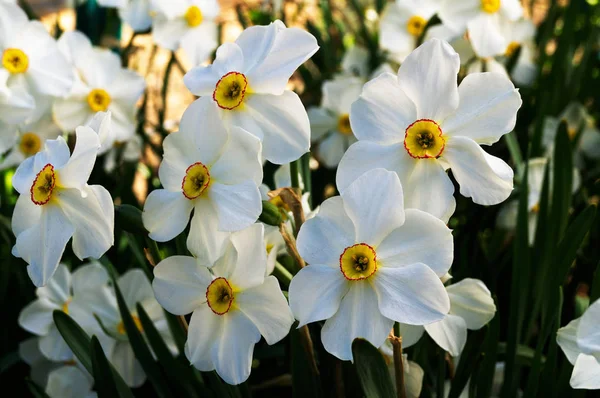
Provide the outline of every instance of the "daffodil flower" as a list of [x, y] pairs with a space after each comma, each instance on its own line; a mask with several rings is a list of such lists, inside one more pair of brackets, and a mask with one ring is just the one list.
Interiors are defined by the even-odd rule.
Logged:
[[70, 69], [76, 70], [77, 78], [70, 93], [63, 98], [56, 100], [53, 109], [55, 120], [65, 131], [73, 131], [77, 126], [88, 124], [97, 112], [111, 112], [111, 122], [115, 141], [123, 142], [128, 141], [135, 133], [136, 120], [135, 122], [136, 104], [145, 89], [145, 81], [143, 77], [134, 71], [122, 68], [119, 56], [108, 49], [93, 48], [90, 41], [81, 32], [65, 32], [59, 40], [59, 45], [64, 54], [70, 58], [72, 62]]
[[350, 116], [352, 131], [359, 141], [350, 147], [340, 162], [336, 178], [338, 189], [343, 190], [365, 171], [379, 167], [394, 171], [398, 174], [402, 183], [407, 207], [420, 209], [446, 221], [455, 210], [454, 187], [446, 172], [450, 168], [463, 196], [471, 197], [476, 204], [489, 205], [500, 203], [509, 196], [513, 188], [513, 171], [504, 161], [486, 153], [479, 145], [490, 145], [498, 141], [502, 135], [511, 131], [516, 121], [516, 114], [522, 102], [518, 92], [508, 78], [494, 73], [470, 74], [457, 86], [457, 75], [460, 65], [459, 57], [447, 43], [436, 39], [431, 39], [414, 51], [401, 66], [396, 76], [387, 72], [366, 84], [360, 97], [352, 106]]
[[182, 118], [179, 131], [169, 135], [163, 143], [164, 155], [159, 170], [159, 176], [164, 188], [152, 191], [146, 200], [142, 217], [151, 238], [160, 242], [172, 239], [184, 230], [194, 209], [187, 244], [192, 254], [208, 262], [213, 261], [221, 255], [229, 232], [243, 229], [253, 224], [258, 218], [262, 210], [261, 196], [258, 187], [263, 177], [260, 159], [261, 144], [258, 139], [242, 129], [234, 127], [228, 132], [218, 114], [212, 111], [212, 104], [205, 102], [194, 102], [185, 112]]
[[234, 43], [225, 43], [218, 48], [215, 60], [212, 65], [196, 67], [185, 75], [184, 83], [193, 94], [201, 96], [196, 102], [212, 104], [211, 112], [219, 114], [228, 126], [240, 126], [263, 141], [263, 154], [266, 159], [276, 164], [288, 163], [297, 159], [310, 148], [310, 126], [306, 111], [298, 95], [286, 88], [289, 78], [298, 67], [318, 50], [316, 39], [309, 33], [297, 28], [288, 28], [280, 21], [276, 21], [267, 26], [254, 26], [245, 30]]
[[453, 255], [453, 245], [451, 232], [442, 221], [420, 210], [404, 208], [402, 187], [396, 173], [376, 168], [360, 176], [338, 196], [324, 201], [317, 216], [303, 223], [297, 239], [298, 252], [308, 264], [293, 278], [289, 289], [290, 307], [301, 325], [327, 319], [320, 335], [325, 349], [342, 360], [352, 360], [351, 344], [354, 339], [360, 337], [379, 347], [384, 343], [395, 321], [411, 324], [423, 325], [443, 319], [450, 308], [448, 294], [439, 278], [449, 270]]
[[461, 354], [467, 340], [467, 330], [478, 330], [488, 323], [495, 316], [496, 308], [490, 292], [482, 281], [470, 278], [466, 278], [457, 283], [447, 286], [446, 290], [450, 299], [450, 310], [443, 320], [422, 326], [401, 324], [400, 329], [403, 347], [407, 348], [415, 344], [425, 332], [443, 349], [455, 357]]
[[154, 12], [154, 5], [156, 4], [165, 3], [152, 0], [98, 0], [98, 4], [103, 7], [114, 8], [118, 9], [119, 17], [125, 22], [136, 32], [143, 32], [149, 30], [152, 24], [152, 16]]
[[193, 257], [181, 256], [172, 256], [159, 263], [154, 270], [153, 288], [157, 299], [166, 310], [177, 315], [192, 313], [185, 350], [186, 358], [200, 371], [215, 370], [228, 384], [239, 384], [247, 380], [251, 370], [253, 347], [263, 336], [268, 344], [275, 344], [287, 335], [294, 319], [276, 278], [272, 276], [264, 277], [267, 261], [263, 238], [264, 230], [262, 224], [256, 224], [248, 228], [232, 234], [224, 253], [214, 264], [203, 264]]
[[219, 14], [220, 9], [217, 0], [176, 0], [155, 2], [155, 13], [152, 35], [155, 42], [164, 48], [174, 51], [181, 47], [191, 63], [195, 66], [200, 64], [208, 59], [212, 53], [218, 46], [218, 29], [215, 20]]
[[67, 243], [73, 237], [72, 248], [76, 256], [81, 259], [89, 257], [99, 258], [113, 245], [114, 211], [112, 198], [106, 189], [98, 185], [88, 185], [87, 181], [93, 168], [100, 145], [98, 135], [91, 128], [83, 126], [76, 129], [76, 143], [73, 153], [69, 154], [69, 147], [62, 137], [46, 141], [44, 149], [21, 163], [13, 177], [12, 184], [20, 194], [16, 204], [12, 219], [12, 229], [16, 236], [16, 242], [12, 251], [13, 255], [24, 259], [28, 264], [27, 271], [33, 283], [37, 286], [44, 286], [55, 272]]
[[445, 0], [442, 4], [438, 14], [443, 23], [455, 32], [461, 34], [467, 31], [474, 48], [481, 57], [490, 57], [503, 53], [510, 43], [504, 35], [500, 25], [506, 21], [517, 21], [523, 14], [523, 10], [519, 0], [474, 0], [459, 2], [452, 0]]
[[570, 382], [571, 387], [575, 389], [600, 389], [600, 330], [598, 327], [598, 321], [600, 318], [600, 300], [597, 300], [589, 307], [581, 317], [572, 321], [566, 326], [558, 330], [557, 335], [557, 343], [561, 348], [568, 360], [574, 367], [571, 377]]
[[[67, 361], [72, 360], [73, 354], [69, 347], [63, 339], [53, 321], [53, 311], [60, 310], [73, 316], [71, 304], [74, 297], [86, 291], [104, 285], [108, 282], [108, 275], [105, 269], [97, 262], [79, 267], [72, 275], [64, 264], [59, 264], [55, 273], [46, 286], [36, 289], [37, 299], [24, 308], [19, 315], [18, 324], [26, 330], [40, 337], [38, 341], [40, 351], [47, 358], [53, 361]], [[79, 315], [91, 317], [93, 315], [80, 313]]]

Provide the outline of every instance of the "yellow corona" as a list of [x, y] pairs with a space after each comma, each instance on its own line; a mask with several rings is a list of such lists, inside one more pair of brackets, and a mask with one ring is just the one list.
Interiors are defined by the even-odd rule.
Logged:
[[248, 89], [248, 83], [244, 74], [237, 72], [230, 72], [225, 75], [217, 82], [213, 95], [213, 99], [221, 109], [231, 110], [241, 106]]
[[375, 273], [377, 269], [377, 259], [375, 250], [369, 245], [365, 243], [360, 243], [346, 248], [340, 256], [340, 269], [345, 278], [350, 281], [354, 281], [367, 279]]
[[426, 119], [422, 119], [415, 122], [408, 127], [405, 132], [404, 146], [406, 150], [411, 157], [419, 159], [432, 158], [438, 158], [442, 153], [445, 146], [445, 141], [440, 126], [432, 120]]
[[200, 162], [198, 162], [189, 166], [186, 170], [186, 174], [183, 179], [182, 184], [182, 190], [185, 197], [189, 199], [195, 199], [201, 195], [208, 187], [210, 183], [210, 174], [208, 168]]
[[214, 313], [218, 315], [223, 315], [230, 311], [234, 301], [234, 292], [229, 282], [226, 278], [220, 277], [215, 279], [214, 279], [208, 287], [206, 293], [207, 304]]

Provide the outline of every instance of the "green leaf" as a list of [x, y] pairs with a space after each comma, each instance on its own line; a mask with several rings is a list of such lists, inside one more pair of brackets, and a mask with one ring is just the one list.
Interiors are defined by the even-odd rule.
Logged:
[[166, 381], [159, 367], [153, 357], [140, 331], [136, 325], [124, 299], [121, 291], [116, 280], [113, 280], [119, 309], [123, 324], [133, 351], [135, 355], [159, 397], [168, 397], [172, 396]]
[[91, 350], [93, 374], [95, 382], [95, 387], [99, 398], [111, 398], [120, 396], [111, 369], [111, 367], [96, 336], [92, 336], [91, 341]]
[[552, 226], [556, 243], [561, 239], [566, 228], [568, 220], [572, 194], [573, 163], [572, 162], [572, 146], [568, 134], [567, 122], [563, 120], [559, 125], [554, 146], [552, 185], [552, 215], [553, 219]]
[[488, 398], [491, 394], [498, 355], [498, 342], [500, 338], [500, 315], [497, 311], [494, 317], [487, 326], [487, 332], [484, 342], [484, 346], [482, 354], [483, 358], [480, 368], [479, 377], [477, 377], [477, 385], [476, 398]]
[[125, 231], [144, 236], [148, 234], [148, 232], [145, 228], [143, 224], [142, 217], [142, 211], [136, 207], [128, 204], [124, 204], [120, 205], [115, 205], [115, 226]]
[[388, 368], [382, 355], [379, 350], [366, 340], [358, 338], [352, 342], [352, 351], [357, 374], [365, 396], [368, 397], [395, 398], [396, 394]]
[[291, 362], [292, 384], [292, 394], [294, 398], [311, 397], [320, 397], [323, 395], [320, 388], [319, 377], [313, 373], [309, 364], [309, 360], [301, 342], [299, 329], [297, 329], [297, 322], [292, 327], [290, 332], [291, 348]]
[[482, 329], [472, 332], [469, 337], [461, 354], [460, 358], [450, 390], [447, 398], [456, 398], [460, 396], [473, 372], [478, 367], [481, 362], [481, 355], [484, 344], [484, 340], [486, 333], [486, 329], [482, 327]]

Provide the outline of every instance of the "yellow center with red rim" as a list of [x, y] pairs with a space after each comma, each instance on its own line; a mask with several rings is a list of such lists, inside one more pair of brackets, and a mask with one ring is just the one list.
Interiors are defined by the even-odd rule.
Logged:
[[207, 304], [214, 313], [218, 315], [225, 315], [231, 308], [234, 301], [234, 292], [232, 286], [226, 278], [222, 277], [218, 277], [211, 282], [207, 288], [206, 293]]
[[48, 203], [52, 197], [53, 191], [56, 185], [57, 181], [53, 165], [48, 162], [36, 176], [30, 189], [30, 196], [33, 203], [37, 205], [44, 205]]
[[4, 50], [2, 58], [2, 65], [8, 72], [12, 74], [16, 74], [25, 73], [28, 69], [29, 65], [29, 61], [28, 57], [22, 50], [14, 48], [8, 48]]
[[404, 147], [410, 156], [416, 159], [420, 159], [437, 158], [442, 154], [445, 147], [445, 139], [443, 135], [441, 127], [435, 121], [428, 119], [420, 119], [409, 125], [405, 131]]
[[209, 170], [202, 162], [196, 162], [188, 167], [186, 170], [186, 174], [182, 181], [182, 191], [185, 197], [191, 200], [197, 198], [206, 191], [211, 181]]
[[352, 281], [364, 280], [372, 276], [377, 270], [377, 257], [374, 248], [365, 243], [359, 243], [354, 245], [347, 247], [340, 256], [339, 260], [341, 272], [347, 280]]
[[230, 110], [240, 107], [243, 103], [244, 98], [248, 90], [248, 82], [246, 77], [244, 74], [237, 72], [229, 72], [222, 77], [217, 83], [213, 92], [213, 99], [221, 109]]

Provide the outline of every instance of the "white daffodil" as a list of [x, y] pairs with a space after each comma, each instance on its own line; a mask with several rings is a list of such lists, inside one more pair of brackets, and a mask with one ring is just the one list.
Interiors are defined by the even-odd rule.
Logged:
[[[34, 122], [23, 123], [12, 127], [4, 127], [8, 131], [12, 131], [13, 138], [4, 140], [0, 145], [0, 153], [4, 152], [4, 156], [0, 163], [0, 170], [17, 166], [24, 160], [29, 157], [33, 156], [41, 150], [44, 143], [47, 139], [55, 139], [61, 134], [61, 130], [53, 121], [51, 113], [48, 112]], [[0, 132], [3, 127], [0, 125]], [[2, 148], [6, 145], [9, 148]]]
[[163, 142], [164, 154], [159, 170], [159, 177], [164, 188], [152, 191], [146, 200], [142, 216], [144, 224], [151, 238], [161, 242], [171, 240], [184, 230], [190, 218], [190, 212], [194, 209], [187, 245], [191, 253], [209, 263], [221, 256], [229, 232], [243, 229], [253, 224], [258, 218], [262, 210], [261, 196], [258, 187], [262, 179], [262, 168], [259, 156], [262, 145], [257, 138], [240, 128], [234, 127], [228, 132], [218, 114], [212, 111], [212, 104], [205, 102], [194, 102], [185, 112], [181, 120], [179, 131], [169, 135]]
[[519, 0], [471, 0], [458, 3], [454, 0], [445, 0], [442, 4], [438, 14], [443, 23], [454, 31], [460, 34], [467, 30], [474, 49], [481, 57], [491, 57], [503, 53], [510, 42], [503, 34], [501, 24], [507, 21], [517, 21], [523, 14], [523, 10]]
[[323, 94], [320, 107], [312, 107], [307, 110], [312, 130], [311, 140], [319, 143], [314, 155], [328, 168], [336, 168], [343, 155], [350, 145], [356, 141], [351, 129], [349, 116], [351, 105], [361, 94], [364, 81], [357, 77], [341, 77], [334, 80], [324, 82], [322, 89]]
[[73, 131], [77, 126], [87, 124], [97, 112], [111, 112], [113, 134], [116, 141], [124, 142], [130, 139], [135, 133], [135, 123], [136, 104], [145, 89], [145, 79], [134, 71], [122, 68], [119, 56], [108, 49], [93, 48], [89, 40], [79, 32], [65, 32], [59, 40], [60, 49], [72, 59], [72, 66], [77, 72], [77, 78], [70, 93], [65, 98], [56, 100], [53, 109], [55, 120], [65, 131]]
[[149, 30], [152, 24], [152, 16], [154, 9], [153, 5], [161, 2], [153, 0], [98, 0], [98, 4], [103, 7], [114, 8], [118, 9], [119, 17], [125, 22], [136, 32], [143, 32]]
[[560, 121], [564, 120], [567, 124], [567, 131], [570, 139], [573, 140], [577, 138], [580, 131], [582, 132], [575, 145], [574, 160], [575, 165], [580, 168], [584, 166], [584, 157], [594, 160], [600, 159], [600, 130], [596, 128], [594, 119], [588, 113], [585, 107], [581, 104], [577, 102], [571, 102], [557, 118], [553, 117], [545, 117], [542, 135], [542, 142], [546, 149], [546, 155], [551, 158], [554, 154], [554, 144]]
[[39, 287], [45, 285], [54, 274], [69, 238], [73, 237], [72, 248], [76, 256], [81, 259], [89, 257], [98, 258], [102, 255], [113, 245], [114, 213], [113, 201], [108, 191], [100, 185], [88, 185], [87, 181], [94, 165], [100, 144], [98, 136], [91, 128], [82, 126], [76, 129], [76, 144], [72, 155], [65, 140], [61, 136], [54, 140], [47, 140], [43, 150], [23, 161], [13, 176], [12, 185], [20, 194], [16, 204], [12, 219], [12, 229], [16, 236], [16, 243], [12, 251], [13, 255], [24, 259], [28, 264], [27, 271], [34, 284]]
[[[404, 385], [406, 396], [408, 398], [419, 398], [421, 395], [424, 375], [424, 371], [418, 363], [408, 360], [407, 354], [402, 354], [403, 369], [404, 375]], [[390, 340], [386, 339], [385, 343], [380, 348], [385, 360], [392, 380], [395, 386], [396, 381], [395, 376], [395, 366], [393, 358], [393, 347]]]
[[46, 394], [51, 398], [93, 398], [97, 397], [97, 393], [92, 391], [93, 381], [88, 375], [78, 368], [74, 366], [63, 366], [50, 372], [45, 390]]
[[397, 0], [388, 4], [382, 14], [380, 22], [380, 45], [382, 49], [389, 51], [392, 58], [399, 62], [403, 62], [406, 57], [414, 50], [430, 18], [437, 13], [443, 0]]
[[[528, 187], [528, 232], [529, 244], [533, 246], [538, 218], [538, 214], [540, 205], [541, 193], [543, 185], [545, 170], [548, 163], [548, 158], [533, 158], [528, 161], [528, 179], [527, 183]], [[517, 199], [503, 205], [503, 207], [498, 214], [497, 219], [498, 226], [505, 229], [511, 230], [516, 229], [519, 203]], [[574, 167], [572, 181], [572, 193], [574, 193], [579, 189], [580, 183], [580, 177], [578, 169]], [[551, 164], [549, 168], [550, 178], [550, 190], [552, 186], [552, 178], [553, 168]]]
[[351, 344], [354, 339], [360, 337], [379, 347], [384, 343], [395, 321], [421, 325], [442, 320], [450, 307], [449, 298], [439, 278], [449, 270], [453, 256], [453, 244], [451, 232], [442, 221], [420, 210], [404, 208], [402, 187], [396, 173], [376, 168], [360, 176], [338, 196], [324, 201], [317, 216], [303, 223], [297, 239], [298, 252], [309, 265], [301, 270], [292, 280], [289, 290], [290, 306], [300, 325], [327, 319], [321, 333], [321, 339], [326, 350], [342, 360], [352, 360]]
[[557, 342], [563, 351], [569, 361], [574, 367], [570, 381], [571, 387], [575, 389], [600, 389], [600, 330], [597, 325], [600, 319], [600, 300], [597, 300], [589, 307], [581, 317], [572, 321], [566, 326], [558, 330], [557, 335]]
[[264, 240], [267, 256], [267, 264], [265, 272], [265, 277], [272, 274], [276, 264], [278, 255], [286, 253], [286, 245], [284, 240], [278, 227], [267, 225], [264, 226], [265, 230]]
[[287, 335], [294, 319], [276, 278], [272, 276], [265, 277], [265, 270], [267, 261], [263, 238], [264, 231], [262, 224], [256, 224], [246, 229], [232, 234], [223, 256], [208, 268], [193, 257], [173, 256], [162, 261], [155, 268], [153, 286], [156, 298], [167, 311], [177, 315], [192, 313], [185, 350], [186, 355], [192, 365], [202, 371], [215, 370], [229, 384], [243, 383], [250, 375], [253, 347], [263, 336], [268, 344], [275, 344]]
[[481, 57], [476, 53], [469, 40], [465, 36], [461, 36], [452, 39], [449, 43], [460, 57], [460, 64], [466, 75], [477, 73], [491, 72], [503, 75], [507, 78], [509, 78], [508, 72], [504, 64], [494, 57]]
[[58, 268], [46, 286], [36, 289], [37, 299], [24, 308], [20, 313], [18, 321], [21, 327], [34, 334], [40, 336], [39, 343], [39, 349], [46, 358], [55, 361], [68, 361], [73, 359], [73, 354], [56, 327], [53, 320], [53, 312], [58, 309], [70, 315], [70, 305], [74, 297], [89, 289], [95, 288], [105, 285], [108, 281], [108, 275], [104, 267], [97, 263], [91, 264], [79, 267], [72, 275], [64, 264], [59, 264]]
[[27, 87], [15, 86], [9, 88], [7, 84], [11, 75], [6, 69], [0, 69], [0, 149], [4, 150], [9, 146], [8, 142], [14, 138], [14, 131], [10, 130], [13, 125], [25, 122], [30, 118], [35, 111], [36, 106], [36, 102], [33, 96], [28, 92]]
[[174, 51], [181, 47], [193, 65], [198, 65], [206, 61], [218, 46], [218, 29], [215, 19], [219, 14], [220, 8], [217, 0], [177, 0], [173, 1], [163, 1], [155, 2], [155, 14], [152, 34], [155, 42], [159, 45], [170, 50]]
[[[76, 317], [80, 312], [90, 314], [96, 314], [100, 320], [102, 329], [107, 333], [108, 338], [100, 341], [108, 359], [130, 387], [138, 387], [144, 383], [146, 376], [140, 364], [136, 358], [126, 335], [126, 330], [121, 317], [114, 290], [107, 286], [95, 289], [89, 289], [84, 293], [75, 297], [73, 303], [73, 312]], [[122, 275], [116, 282], [123, 295], [124, 300], [139, 331], [144, 332], [137, 311], [137, 303], [141, 305], [152, 321], [154, 325], [169, 348], [173, 353], [177, 352], [164, 312], [154, 297], [152, 286], [141, 269], [133, 269]], [[98, 321], [94, 318], [91, 325], [88, 317], [85, 323], [79, 324], [84, 328], [98, 326]]]
[[457, 88], [457, 75], [460, 65], [459, 57], [449, 44], [432, 38], [408, 56], [396, 75], [385, 73], [366, 84], [359, 99], [352, 105], [350, 119], [353, 132], [359, 141], [350, 147], [340, 162], [336, 178], [338, 188], [341, 192], [365, 171], [379, 167], [395, 171], [403, 184], [406, 206], [423, 210], [443, 220], [447, 221], [455, 209], [454, 187], [445, 170], [451, 168], [463, 196], [471, 197], [476, 204], [488, 205], [500, 203], [510, 195], [513, 187], [513, 171], [504, 161], [486, 153], [479, 145], [492, 145], [515, 126], [517, 112], [522, 102], [518, 92], [506, 77], [491, 72], [468, 75]]
[[20, 343], [18, 348], [19, 356], [23, 361], [25, 363], [30, 366], [30, 370], [29, 375], [35, 383], [41, 386], [45, 386], [47, 383], [49, 373], [53, 370], [63, 366], [65, 363], [52, 361], [44, 356], [39, 349], [39, 337], [32, 337], [25, 340]]
[[467, 330], [478, 330], [488, 323], [495, 316], [496, 308], [490, 292], [482, 281], [476, 279], [466, 278], [459, 282], [445, 287], [450, 299], [450, 311], [441, 321], [422, 326], [401, 324], [402, 346], [406, 348], [416, 344], [425, 332], [443, 349], [455, 357], [461, 354], [467, 339]]
[[310, 125], [306, 111], [298, 95], [286, 88], [289, 78], [298, 67], [318, 50], [316, 39], [309, 33], [298, 28], [288, 28], [280, 21], [276, 21], [267, 26], [254, 26], [244, 30], [234, 43], [225, 43], [218, 48], [215, 60], [212, 65], [196, 67], [185, 75], [184, 83], [193, 94], [203, 96], [196, 101], [211, 104], [210, 112], [219, 114], [228, 126], [240, 126], [263, 141], [264, 158], [276, 164], [284, 164], [295, 160], [310, 149]]
[[[60, 52], [56, 43], [41, 22], [28, 20], [26, 14], [16, 5], [5, 3], [0, 5], [0, 52], [1, 56], [0, 69], [0, 82], [6, 82], [7, 87], [18, 92], [26, 91], [33, 97], [40, 95], [62, 96], [68, 93], [74, 82], [74, 75], [65, 58]], [[0, 95], [0, 101], [6, 101], [2, 95]], [[4, 120], [4, 115], [1, 115], [0, 120]]]

